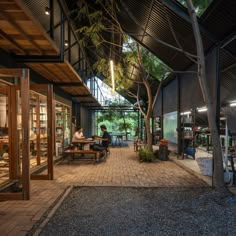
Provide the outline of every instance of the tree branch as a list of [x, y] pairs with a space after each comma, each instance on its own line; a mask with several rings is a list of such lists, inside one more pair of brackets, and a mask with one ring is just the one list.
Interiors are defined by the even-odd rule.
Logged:
[[166, 6], [161, 2], [161, 4], [164, 9], [167, 20], [172, 34], [176, 42], [176, 43], [180, 49], [182, 49], [185, 56], [190, 60], [196, 64], [197, 64], [197, 61], [193, 59], [193, 57], [188, 55], [183, 48], [179, 41], [172, 25], [172, 23], [166, 10]]
[[146, 120], [146, 114], [142, 108], [140, 104], [139, 95], [139, 91], [140, 87], [138, 84], [137, 97], [137, 101], [138, 107], [140, 111], [143, 115]]
[[160, 90], [162, 86], [163, 79], [161, 79], [160, 83], [156, 92], [153, 102], [152, 106], [152, 110], [154, 110], [154, 107], [159, 94]]

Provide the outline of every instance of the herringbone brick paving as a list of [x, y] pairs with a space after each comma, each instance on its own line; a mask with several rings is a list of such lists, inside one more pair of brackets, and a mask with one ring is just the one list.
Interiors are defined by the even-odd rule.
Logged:
[[173, 162], [169, 161], [165, 162], [147, 163], [140, 163], [136, 154], [132, 147], [111, 148], [111, 153], [106, 162], [102, 162], [97, 164], [87, 163], [82, 163], [76, 160], [69, 165], [65, 161], [55, 166], [55, 179], [51, 181], [42, 180], [42, 181], [37, 180], [31, 181], [31, 200], [27, 201], [8, 201], [0, 202], [0, 235], [26, 235], [28, 231], [32, 228], [34, 224], [38, 222], [51, 206], [65, 190], [69, 186], [73, 185], [80, 186], [120, 186], [153, 187], [188, 187], [207, 186], [204, 182], [178, 166]]

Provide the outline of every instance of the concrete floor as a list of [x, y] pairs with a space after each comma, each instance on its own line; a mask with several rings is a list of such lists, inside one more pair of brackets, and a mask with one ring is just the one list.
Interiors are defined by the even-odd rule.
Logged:
[[55, 178], [53, 181], [41, 180], [42, 181], [35, 180], [31, 181], [31, 200], [27, 201], [6, 201], [0, 202], [0, 235], [25, 235], [31, 230], [34, 225], [38, 225], [47, 216], [50, 210], [57, 202], [70, 186], [124, 186], [147, 187], [188, 187], [207, 186], [207, 184], [196, 176], [177, 165], [172, 161], [160, 161], [153, 163], [139, 163], [138, 156], [133, 150], [133, 146], [131, 143], [128, 147], [123, 147], [111, 148], [111, 152], [106, 162], [102, 162], [97, 164], [87, 163], [82, 163], [76, 160], [70, 165], [65, 161], [55, 166]]

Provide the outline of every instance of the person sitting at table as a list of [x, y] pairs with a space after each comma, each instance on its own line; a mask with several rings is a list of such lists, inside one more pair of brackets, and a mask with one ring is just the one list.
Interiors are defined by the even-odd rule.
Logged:
[[85, 136], [83, 134], [83, 129], [84, 128], [78, 127], [72, 138], [72, 143], [74, 147], [74, 149], [89, 149], [89, 145], [85, 144], [87, 145], [81, 145], [83, 144], [79, 143], [80, 140], [84, 140], [85, 138]]
[[93, 150], [100, 151], [104, 150], [108, 151], [108, 147], [111, 142], [111, 137], [109, 133], [108, 134], [107, 129], [105, 125], [101, 125], [100, 127], [102, 132], [103, 132], [103, 133], [102, 137], [100, 137], [102, 141], [102, 142], [101, 146], [100, 144], [97, 144], [91, 145], [91, 147]]
[[101, 125], [100, 127], [102, 132], [103, 132], [102, 139], [102, 146], [106, 148], [106, 150], [111, 142], [111, 137], [109, 133], [108, 134], [107, 129], [105, 125]]
[[78, 127], [72, 138], [72, 143], [82, 139], [86, 139], [85, 138], [83, 134], [83, 128], [79, 127]]

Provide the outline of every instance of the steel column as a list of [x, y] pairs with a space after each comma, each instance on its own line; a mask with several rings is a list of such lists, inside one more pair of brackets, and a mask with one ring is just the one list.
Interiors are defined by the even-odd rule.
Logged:
[[50, 36], [54, 41], [54, 0], [50, 0], [49, 2], [50, 14]]

